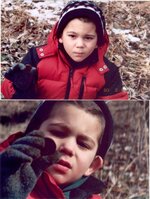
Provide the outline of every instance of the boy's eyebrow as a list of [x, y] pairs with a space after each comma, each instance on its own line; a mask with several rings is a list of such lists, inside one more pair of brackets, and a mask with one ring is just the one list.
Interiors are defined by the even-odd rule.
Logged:
[[62, 127], [60, 128], [68, 133], [71, 132], [70, 128], [66, 125], [62, 123], [52, 123], [48, 125], [50, 126], [49, 127], [53, 126], [52, 127], [54, 126], [55, 127]]
[[[72, 132], [71, 131], [71, 130], [68, 126], [63, 123], [51, 123], [49, 126], [49, 127], [54, 126], [54, 127], [58, 127], [58, 126], [62, 128], [62, 130], [66, 131], [68, 133]], [[95, 145], [95, 141], [94, 143], [93, 139], [86, 135], [81, 134], [79, 137], [83, 140], [87, 141], [88, 142], [93, 146]]]

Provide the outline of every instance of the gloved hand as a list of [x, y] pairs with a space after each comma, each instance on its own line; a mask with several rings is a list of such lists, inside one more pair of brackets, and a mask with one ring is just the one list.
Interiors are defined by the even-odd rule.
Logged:
[[10, 68], [8, 70], [4, 75], [6, 79], [10, 80], [13, 84], [14, 88], [15, 88], [16, 92], [12, 98], [15, 99], [31, 99], [36, 98], [36, 83], [38, 78], [37, 69], [28, 64], [26, 65], [25, 65], [21, 63], [17, 63]]
[[10, 69], [9, 67], [8, 71], [4, 74], [5, 78], [6, 78], [13, 82], [13, 83], [16, 88], [17, 89], [22, 90], [26, 90], [34, 84], [35, 84], [37, 77], [37, 72], [36, 68], [32, 67], [33, 66], [26, 64], [28, 65], [25, 65], [21, 63], [16, 63], [18, 64], [14, 64]]
[[34, 131], [23, 137], [18, 139], [3, 152], [0, 155], [0, 160], [1, 166], [0, 170], [1, 174], [0, 179], [1, 177], [1, 193], [0, 195], [1, 199], [26, 199], [28, 195], [33, 189], [38, 179], [44, 170], [51, 165], [56, 162], [57, 162], [60, 157], [60, 153], [55, 151], [56, 150], [56, 146], [53, 140], [48, 138], [41, 137], [42, 132], [38, 131]]

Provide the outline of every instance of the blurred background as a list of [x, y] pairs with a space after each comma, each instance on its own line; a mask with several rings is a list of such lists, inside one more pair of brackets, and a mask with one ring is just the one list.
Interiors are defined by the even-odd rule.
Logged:
[[[95, 176], [103, 180], [103, 181], [107, 187], [106, 191], [103, 195], [105, 199], [148, 199], [149, 197], [148, 177], [149, 177], [148, 169], [149, 161], [149, 133], [148, 129], [149, 125], [149, 102], [143, 101], [109, 101], [108, 105], [112, 113], [114, 120], [114, 139], [109, 151], [105, 159], [103, 169], [95, 174]], [[14, 133], [18, 131], [24, 131], [33, 113], [41, 101], [36, 101], [0, 101], [0, 142], [6, 139], [9, 135]]]

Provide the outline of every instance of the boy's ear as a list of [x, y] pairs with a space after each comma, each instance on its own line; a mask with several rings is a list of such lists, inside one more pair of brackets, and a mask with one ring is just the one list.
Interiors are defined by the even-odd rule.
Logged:
[[94, 159], [87, 171], [86, 171], [84, 175], [87, 176], [91, 175], [93, 173], [99, 169], [103, 166], [103, 158], [102, 160], [101, 156], [97, 155]]

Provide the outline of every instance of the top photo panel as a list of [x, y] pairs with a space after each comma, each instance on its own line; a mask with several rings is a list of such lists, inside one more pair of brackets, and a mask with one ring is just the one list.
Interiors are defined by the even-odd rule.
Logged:
[[148, 47], [149, 23], [149, 11], [150, 1], [114, 1], [102, 0], [103, 1], [74, 0], [70, 1], [66, 0], [3, 0], [1, 3], [1, 95], [1, 100], [12, 99], [86, 99], [109, 100], [150, 100], [150, 63], [149, 59], [150, 55]]

